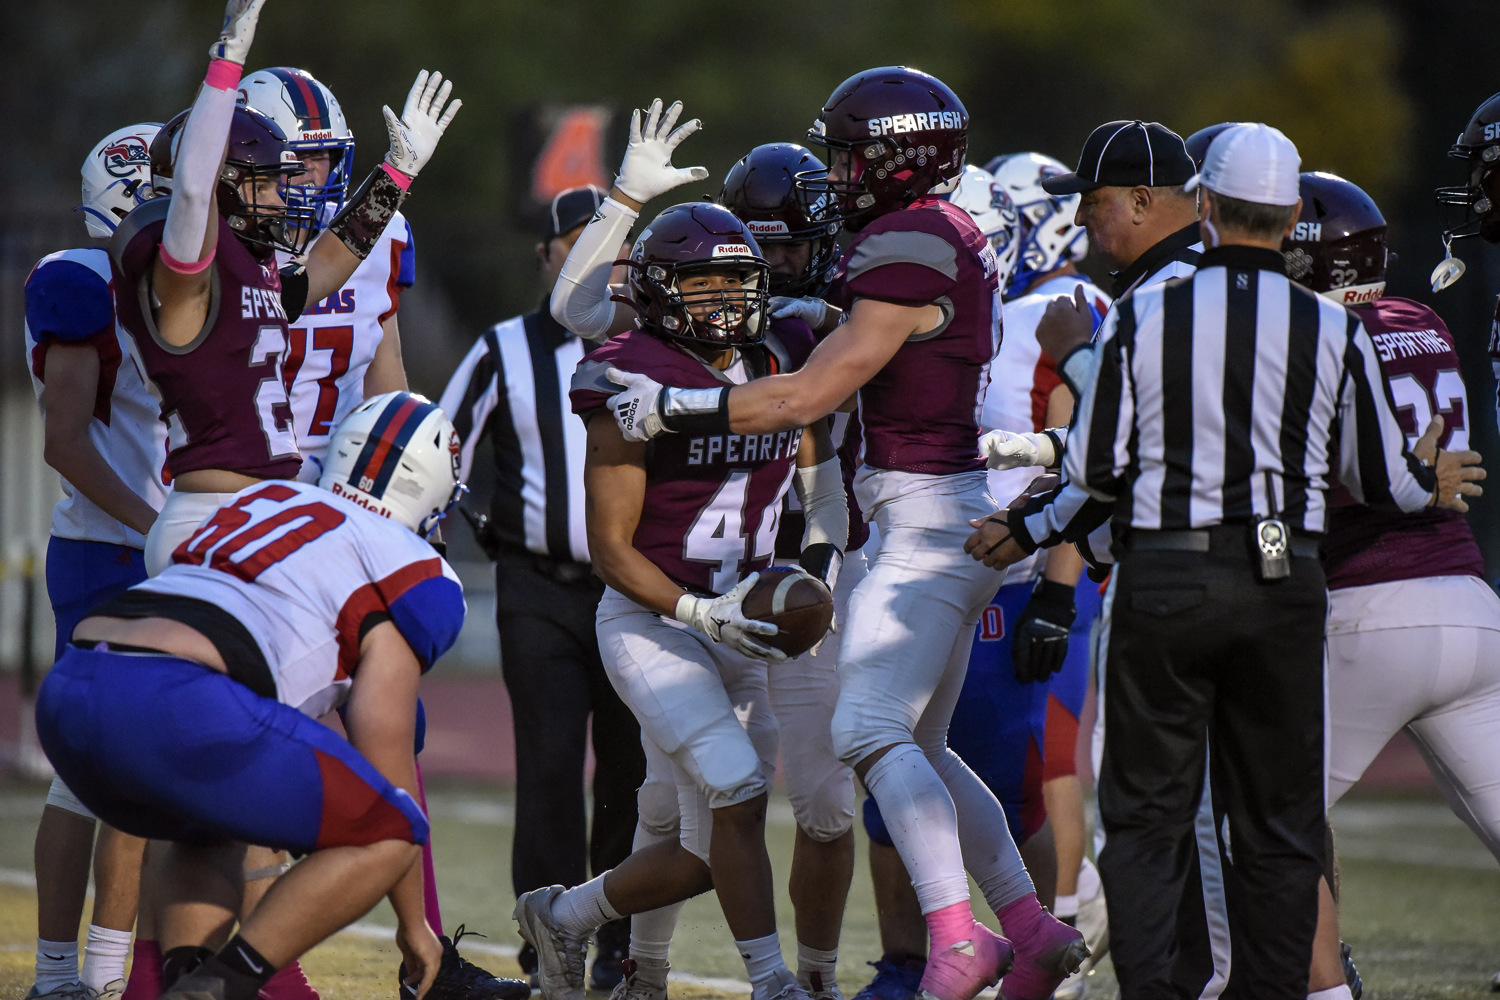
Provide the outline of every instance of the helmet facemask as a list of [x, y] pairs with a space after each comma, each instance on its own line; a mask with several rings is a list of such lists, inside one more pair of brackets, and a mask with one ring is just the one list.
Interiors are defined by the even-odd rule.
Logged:
[[[727, 347], [759, 343], [764, 337], [765, 314], [769, 299], [770, 270], [763, 259], [747, 256], [734, 256], [670, 266], [657, 263], [645, 265], [645, 281], [659, 285], [666, 311], [657, 322], [663, 332], [674, 338]], [[732, 278], [734, 283], [713, 287], [694, 287], [713, 275]]]
[[[296, 256], [301, 254], [314, 234], [315, 212], [311, 207], [286, 205], [289, 178], [305, 173], [305, 169], [292, 151], [288, 149], [282, 153], [282, 163], [270, 168], [234, 161], [226, 161], [220, 174], [219, 199], [220, 210], [239, 239], [258, 257], [265, 259], [280, 250]], [[260, 201], [260, 181], [269, 176], [275, 177], [282, 204], [274, 205]]]

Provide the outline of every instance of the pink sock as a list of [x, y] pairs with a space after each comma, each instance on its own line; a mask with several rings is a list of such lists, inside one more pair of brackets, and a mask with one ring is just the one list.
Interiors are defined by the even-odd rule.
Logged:
[[931, 943], [930, 953], [936, 953], [959, 942], [972, 939], [975, 921], [969, 902], [957, 902], [925, 914]]
[[[435, 872], [431, 844], [431, 833], [429, 829], [428, 842], [422, 845], [422, 851], [424, 898], [424, 908], [426, 920], [435, 934], [441, 936], [443, 932], [439, 903], [435, 882]], [[416, 766], [417, 781], [421, 808], [427, 813], [427, 804], [425, 796], [425, 786], [419, 761]]]
[[276, 973], [261, 989], [259, 993], [260, 1000], [320, 1000], [319, 995], [306, 978], [298, 962], [294, 962]]
[[122, 1000], [154, 1000], [162, 994], [165, 988], [162, 978], [162, 953], [158, 941], [137, 938], [133, 946], [131, 967]]
[[1005, 936], [1013, 940], [1025, 940], [1030, 936], [1044, 916], [1044, 912], [1034, 893], [1029, 893], [996, 911]]

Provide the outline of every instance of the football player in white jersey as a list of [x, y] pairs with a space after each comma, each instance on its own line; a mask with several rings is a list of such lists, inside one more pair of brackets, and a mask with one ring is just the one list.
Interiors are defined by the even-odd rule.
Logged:
[[[130, 347], [130, 339], [115, 322], [108, 252], [102, 245], [52, 253], [36, 264], [25, 283], [27, 365], [45, 422], [45, 459], [60, 475], [65, 496], [54, 509], [46, 562], [47, 587], [56, 623], [59, 657], [72, 628], [93, 606], [144, 579], [144, 537], [166, 497], [162, 476], [166, 435]], [[54, 779], [37, 831], [35, 852], [38, 904], [36, 975], [28, 997], [94, 995], [112, 1000], [121, 994], [135, 916], [143, 842], [105, 826], [94, 844], [96, 820], [60, 779]], [[146, 122], [113, 131], [95, 146], [82, 165], [82, 210], [90, 237], [107, 240], [122, 216], [152, 197], [148, 148], [160, 125]], [[80, 976], [77, 940], [92, 855], [95, 859], [96, 901]]]
[[[162, 943], [168, 955], [193, 956], [165, 996], [253, 1000], [276, 971], [389, 896], [399, 922], [396, 939], [419, 997], [438, 975], [444, 950], [424, 919], [420, 854], [429, 826], [416, 800], [415, 739], [417, 682], [457, 637], [466, 611], [458, 578], [425, 539], [459, 494], [456, 433], [437, 405], [407, 392], [367, 400], [337, 431], [321, 483], [259, 482], [239, 491], [183, 545], [169, 569], [98, 607], [73, 630], [70, 643], [38, 694], [38, 735], [51, 761], [82, 801], [106, 820], [135, 835], [173, 842], [159, 884]], [[245, 842], [308, 855], [272, 887], [226, 943], [243, 894]], [[348, 742], [316, 719], [344, 705]]]
[[[306, 308], [291, 329], [283, 369], [299, 451], [304, 459], [301, 480], [317, 482], [332, 429], [366, 397], [407, 388], [397, 318], [401, 292], [415, 282], [415, 253], [410, 224], [397, 210], [373, 249], [339, 291]], [[288, 206], [310, 208], [315, 231], [322, 231], [344, 205], [352, 176], [355, 142], [339, 103], [330, 90], [304, 69], [276, 67], [253, 72], [240, 81], [239, 100], [272, 118], [281, 127], [306, 171], [287, 187]]]
[[[1083, 559], [1072, 546], [1058, 546], [1008, 570], [1006, 582], [1036, 581], [1031, 600], [1013, 625], [1017, 677], [1048, 684], [1042, 790], [1057, 852], [1058, 879], [1053, 912], [1062, 920], [1081, 923], [1092, 954], [1085, 967], [1059, 990], [1059, 996], [1081, 995], [1082, 977], [1103, 955], [1105, 924], [1100, 878], [1085, 853], [1086, 825], [1082, 788], [1076, 773], [1076, 741], [1089, 675], [1089, 632], [1102, 600], [1096, 586], [1082, 575]], [[1074, 220], [1081, 195], [1051, 195], [1041, 188], [1041, 179], [1068, 172], [1061, 162], [1034, 151], [998, 156], [987, 165], [1021, 214], [1019, 263], [1004, 292], [1005, 337], [990, 371], [991, 378], [981, 422], [986, 431], [1038, 432], [1070, 422], [1075, 399], [1056, 370], [1056, 360], [1042, 352], [1036, 338], [1036, 327], [1050, 300], [1061, 296], [1070, 299], [1081, 289], [1098, 323], [1111, 302], [1109, 296], [1078, 272], [1075, 264], [1088, 254], [1087, 234]], [[1043, 467], [990, 471], [990, 492], [1003, 503], [1020, 494]], [[1086, 913], [1080, 913], [1081, 898], [1088, 901]], [[992, 441], [1004, 435], [989, 435], [981, 441]], [[1080, 893], [1080, 878], [1088, 891]]]

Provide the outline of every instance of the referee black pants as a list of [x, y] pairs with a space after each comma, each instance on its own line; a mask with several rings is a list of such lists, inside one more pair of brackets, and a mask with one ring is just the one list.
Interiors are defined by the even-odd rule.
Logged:
[[1107, 890], [1112, 956], [1123, 1000], [1197, 996], [1182, 986], [1180, 941], [1199, 932], [1179, 925], [1180, 914], [1199, 909], [1182, 905], [1196, 860], [1193, 824], [1202, 790], [1206, 755], [1215, 803], [1226, 819], [1219, 831], [1234, 871], [1226, 878], [1232, 993], [1270, 1000], [1301, 1000], [1306, 993], [1324, 852], [1324, 635], [1327, 601], [1324, 576], [1316, 558], [1293, 558], [1291, 578], [1267, 585], [1256, 581], [1243, 525], [1215, 529], [1208, 553], [1146, 550], [1127, 551], [1118, 565], [1106, 656], [1105, 741], [1099, 785], [1100, 814], [1108, 837], [1098, 863]]
[[[646, 775], [638, 723], [610, 685], [598, 653], [594, 618], [604, 585], [595, 577], [564, 583], [540, 571], [525, 553], [501, 553], [496, 565], [497, 616], [503, 673], [513, 710], [517, 771], [516, 810], [512, 860], [513, 887], [516, 894], [554, 884], [573, 886], [615, 866], [631, 853], [637, 818], [636, 794]], [[584, 788], [586, 740], [591, 728], [595, 760], [592, 825], [587, 822]], [[628, 922], [620, 921], [616, 933], [621, 948], [628, 939]]]

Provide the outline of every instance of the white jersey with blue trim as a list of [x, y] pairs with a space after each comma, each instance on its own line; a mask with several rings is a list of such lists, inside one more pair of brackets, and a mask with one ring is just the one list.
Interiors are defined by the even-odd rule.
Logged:
[[360, 640], [370, 628], [387, 620], [394, 623], [425, 671], [456, 641], [466, 613], [461, 584], [453, 570], [428, 543], [410, 529], [312, 484], [268, 480], [239, 491], [174, 552], [172, 566], [133, 590], [189, 597], [215, 604], [244, 624], [263, 652], [276, 685], [278, 701], [316, 718], [344, 703], [360, 660]]
[[[1036, 432], [1044, 429], [1046, 410], [1053, 390], [1062, 383], [1053, 360], [1043, 356], [1036, 338], [1036, 329], [1049, 303], [1059, 297], [1072, 298], [1080, 286], [1096, 311], [1095, 326], [1111, 304], [1109, 296], [1082, 275], [1062, 275], [1048, 279], [1027, 293], [1003, 304], [1003, 341], [989, 368], [989, 383], [981, 413], [981, 429], [986, 432], [995, 428], [1012, 432]], [[988, 471], [989, 487], [994, 500], [1003, 505], [1022, 493], [1045, 469], [1038, 467]], [[1038, 553], [1008, 571], [1005, 582], [1012, 583], [1026, 581], [1040, 572], [1041, 562]]]
[[[160, 418], [160, 404], [149, 388], [131, 338], [115, 319], [110, 258], [103, 247], [63, 250], [40, 259], [25, 284], [27, 365], [38, 402], [45, 411], [48, 390], [44, 381], [46, 353], [53, 343], [91, 346], [99, 357], [99, 378], [88, 435], [95, 448], [120, 479], [148, 504], [159, 511], [168, 493], [163, 474], [167, 451], [167, 430]], [[54, 508], [51, 533], [55, 537], [144, 548], [144, 536], [110, 516], [63, 478], [64, 498]]]
[[304, 460], [300, 479], [316, 482], [332, 431], [345, 416], [365, 400], [364, 378], [384, 335], [382, 323], [397, 311], [401, 292], [415, 282], [415, 254], [409, 222], [399, 212], [395, 214], [371, 252], [340, 290], [306, 309], [290, 327], [288, 348], [283, 366], [298, 446]]

